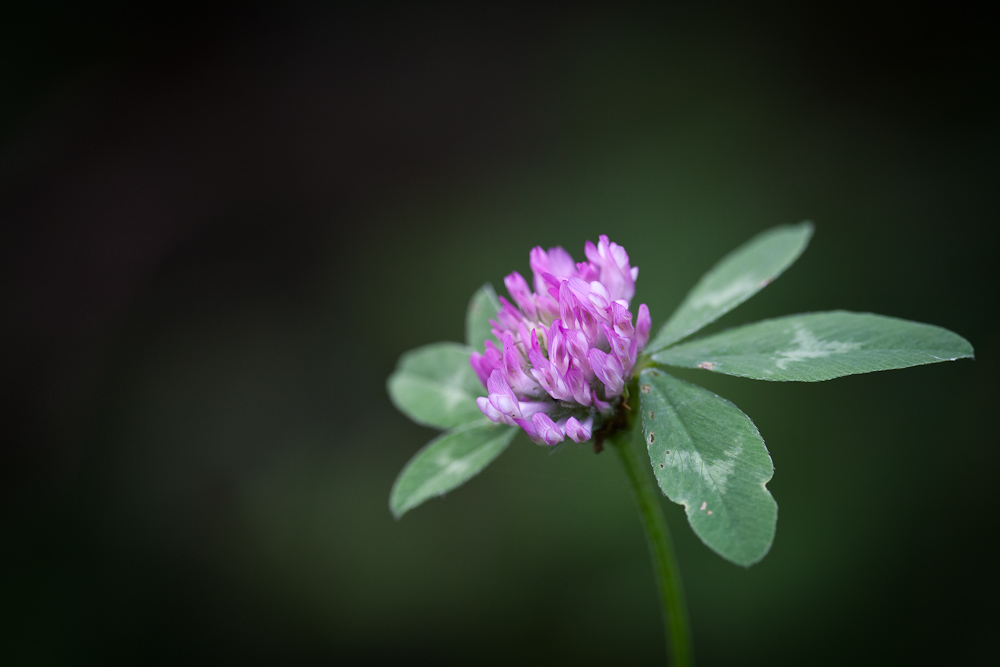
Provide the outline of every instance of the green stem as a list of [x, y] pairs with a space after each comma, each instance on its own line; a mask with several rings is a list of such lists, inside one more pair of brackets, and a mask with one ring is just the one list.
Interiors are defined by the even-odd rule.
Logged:
[[668, 651], [673, 667], [690, 667], [693, 663], [690, 628], [677, 564], [673, 551], [668, 528], [663, 515], [659, 499], [661, 495], [650, 478], [649, 472], [632, 445], [627, 433], [618, 433], [619, 437], [610, 438], [610, 443], [621, 459], [638, 505], [657, 579], [665, 625]]

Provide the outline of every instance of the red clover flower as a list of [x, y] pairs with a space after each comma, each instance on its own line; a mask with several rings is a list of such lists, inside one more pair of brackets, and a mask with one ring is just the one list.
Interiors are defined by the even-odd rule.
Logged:
[[479, 409], [494, 422], [520, 426], [535, 443], [553, 445], [567, 438], [579, 443], [590, 439], [597, 423], [612, 417], [640, 353], [648, 342], [651, 326], [650, 312], [645, 304], [640, 304], [634, 326], [629, 304], [634, 294], [638, 268], [630, 266], [626, 250], [602, 234], [596, 246], [588, 240], [585, 245], [586, 262], [575, 263], [569, 253], [559, 246], [546, 251], [536, 246], [530, 254], [534, 293], [516, 270], [504, 279], [513, 303], [500, 296], [502, 306], [491, 326], [496, 342], [486, 339], [483, 353], [473, 352], [470, 363], [489, 394], [476, 400]]

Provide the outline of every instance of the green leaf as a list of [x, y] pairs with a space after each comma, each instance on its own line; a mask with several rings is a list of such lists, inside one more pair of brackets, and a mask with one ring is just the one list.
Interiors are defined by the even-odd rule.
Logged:
[[702, 369], [761, 380], [788, 381], [822, 381], [846, 375], [907, 367], [973, 357], [973, 348], [963, 337], [940, 327], [872, 314], [833, 311], [829, 312], [789, 316], [758, 322], [670, 348], [653, 355], [654, 361], [668, 365]]
[[647, 369], [640, 374], [640, 400], [644, 436], [655, 476], [663, 492], [674, 502], [683, 505], [692, 528], [705, 544], [721, 556], [739, 565], [748, 566], [760, 561], [769, 550], [775, 533], [777, 505], [764, 485], [772, 478], [773, 464], [762, 439], [751, 419], [731, 403], [702, 388], [682, 381], [655, 369]]
[[410, 351], [401, 356], [396, 369], [388, 380], [388, 392], [395, 406], [416, 422], [425, 425], [445, 429], [476, 421], [484, 417], [475, 402], [476, 397], [487, 394], [469, 362], [471, 348], [455, 343], [445, 342], [430, 345]]
[[489, 319], [495, 319], [500, 307], [500, 303], [492, 286], [488, 283], [477, 290], [470, 301], [466, 316], [466, 341], [473, 348], [482, 352], [485, 340], [491, 337], [491, 327], [489, 323]]
[[431, 441], [408, 462], [395, 481], [390, 494], [390, 509], [397, 519], [407, 512], [433, 497], [442, 495], [464, 483], [477, 474], [505, 450], [517, 432], [515, 427], [500, 425], [485, 420], [458, 427]]
[[807, 221], [798, 224], [774, 227], [759, 234], [745, 244], [730, 253], [714, 266], [689, 293], [684, 301], [647, 347], [647, 351], [652, 352], [662, 349], [684, 338], [706, 326], [748, 299], [773, 281], [799, 257], [806, 247], [813, 233], [813, 224]]

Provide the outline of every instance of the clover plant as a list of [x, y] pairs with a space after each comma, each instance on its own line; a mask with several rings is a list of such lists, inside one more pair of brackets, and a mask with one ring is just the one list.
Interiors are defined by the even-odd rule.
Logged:
[[645, 303], [631, 309], [638, 273], [624, 248], [605, 237], [585, 246], [586, 261], [577, 263], [564, 248], [535, 248], [530, 252], [531, 284], [516, 271], [504, 279], [510, 301], [485, 284], [472, 298], [466, 316], [466, 344], [443, 342], [404, 353], [387, 386], [394, 404], [417, 423], [445, 430], [408, 461], [390, 491], [390, 509], [397, 518], [433, 497], [443, 495], [476, 475], [506, 449], [520, 429], [537, 445], [590, 442], [598, 453], [608, 444], [619, 455], [638, 503], [657, 577], [670, 655], [677, 666], [692, 663], [690, 633], [678, 572], [659, 501], [643, 459], [631, 445], [631, 435], [640, 430], [654, 478], [668, 499], [683, 506], [692, 529], [711, 550], [737, 565], [750, 566], [766, 556], [775, 535], [777, 506], [766, 486], [774, 471], [771, 458], [753, 421], [729, 400], [669, 374], [669, 367], [692, 368], [759, 380], [815, 382], [843, 376], [973, 357], [973, 347], [961, 336], [940, 327], [872, 314], [837, 311], [781, 316], [692, 340], [688, 338], [767, 286], [801, 255], [814, 232], [811, 222], [768, 229], [722, 259], [691, 291], [681, 305], [651, 339], [652, 317]]

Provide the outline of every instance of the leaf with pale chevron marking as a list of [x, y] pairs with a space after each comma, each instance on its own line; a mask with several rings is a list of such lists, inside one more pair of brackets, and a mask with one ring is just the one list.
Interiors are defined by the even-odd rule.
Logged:
[[483, 421], [464, 425], [443, 434], [429, 443], [410, 460], [397, 477], [390, 494], [390, 508], [396, 519], [434, 496], [441, 496], [459, 486], [477, 474], [505, 450], [518, 430], [509, 425], [498, 425], [484, 419]]
[[721, 556], [739, 565], [748, 566], [760, 561], [770, 549], [776, 528], [777, 505], [765, 486], [774, 473], [771, 458], [757, 429], [749, 417], [728, 401], [700, 387], [682, 381], [656, 369], [646, 369], [639, 376], [640, 400], [643, 434], [653, 471], [660, 487], [670, 500], [684, 506], [691, 527], [704, 543]]
[[388, 380], [388, 391], [395, 406], [405, 414], [418, 423], [444, 429], [480, 420], [483, 416], [474, 399], [487, 393], [469, 362], [471, 348], [455, 343], [434, 344], [415, 349], [402, 355], [395, 371]]
[[752, 379], [780, 381], [822, 381], [846, 375], [902, 368], [972, 357], [974, 348], [963, 337], [941, 327], [872, 314], [833, 311], [789, 316], [758, 322], [669, 348], [653, 355], [654, 361], [667, 365], [703, 369]]
[[647, 347], [647, 352], [655, 352], [689, 336], [720, 317], [748, 299], [773, 281], [799, 257], [806, 247], [813, 233], [813, 223], [803, 222], [798, 224], [774, 227], [761, 233], [720, 260], [698, 283]]

